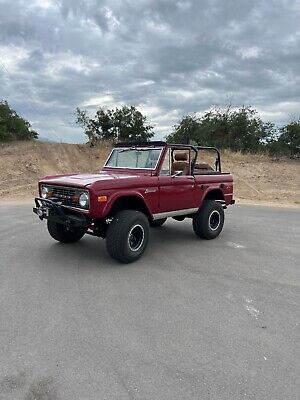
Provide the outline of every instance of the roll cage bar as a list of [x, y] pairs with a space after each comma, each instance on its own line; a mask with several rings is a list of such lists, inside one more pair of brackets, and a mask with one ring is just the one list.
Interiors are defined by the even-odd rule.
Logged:
[[184, 148], [188, 149], [192, 149], [196, 152], [196, 156], [191, 164], [191, 173], [193, 174], [196, 161], [199, 151], [203, 150], [207, 150], [216, 151], [217, 155], [215, 162], [215, 170], [221, 173], [221, 159], [219, 150], [215, 147], [209, 146], [196, 146], [188, 144], [175, 144], [169, 143], [162, 141], [151, 141], [149, 142], [120, 142], [115, 144], [114, 147], [118, 148], [119, 147], [154, 147], [169, 147], [181, 149]]

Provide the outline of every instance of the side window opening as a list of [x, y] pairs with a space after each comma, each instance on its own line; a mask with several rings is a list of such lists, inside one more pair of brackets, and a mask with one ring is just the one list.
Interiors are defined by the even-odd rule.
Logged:
[[217, 157], [216, 159], [217, 154], [215, 150], [209, 149], [199, 149], [198, 152], [197, 158], [194, 167], [194, 174], [198, 175], [199, 174], [205, 174], [214, 172], [218, 172]]
[[191, 154], [190, 149], [182, 149], [174, 148], [171, 153], [172, 163], [171, 169], [171, 173], [172, 175], [177, 173], [180, 172], [184, 175], [191, 175]]

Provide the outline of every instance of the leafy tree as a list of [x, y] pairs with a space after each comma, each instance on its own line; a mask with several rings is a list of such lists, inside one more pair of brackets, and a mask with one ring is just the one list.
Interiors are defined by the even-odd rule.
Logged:
[[166, 139], [171, 142], [177, 142], [187, 143], [192, 140], [198, 144], [204, 145], [215, 146], [221, 148], [229, 148], [233, 150], [238, 150], [247, 151], [245, 150], [256, 151], [263, 147], [266, 140], [274, 134], [274, 125], [270, 123], [265, 124], [257, 115], [257, 111], [249, 107], [242, 107], [237, 110], [232, 110], [229, 106], [226, 110], [218, 109], [213, 109], [207, 112], [201, 117], [188, 115], [183, 117], [180, 123], [174, 126], [174, 130]]
[[88, 137], [89, 141], [93, 143], [99, 139], [108, 140], [115, 140], [115, 129], [112, 117], [113, 117], [111, 109], [106, 111], [100, 108], [96, 113], [94, 119], [88, 117], [86, 110], [81, 110], [77, 108], [75, 113], [76, 117], [76, 122], [85, 128], [85, 133]]
[[117, 133], [117, 137], [119, 140], [130, 141], [146, 141], [150, 139], [154, 134], [152, 130], [153, 128], [152, 126], [147, 124], [147, 119], [144, 115], [133, 106], [129, 107], [124, 106], [120, 109], [116, 109], [113, 116], [114, 125], [116, 129]]
[[257, 151], [263, 147], [268, 138], [272, 137], [275, 129], [273, 123], [264, 123], [257, 115], [257, 111], [251, 108], [242, 107], [238, 110], [231, 113], [230, 118], [230, 125], [229, 146], [227, 146], [233, 150], [252, 151]]
[[166, 137], [167, 142], [172, 143], [180, 143], [187, 144], [193, 141], [197, 141], [199, 134], [199, 127], [200, 125], [199, 118], [196, 117], [196, 115], [185, 115], [179, 123], [174, 126], [174, 130], [170, 135]]
[[101, 108], [97, 111], [94, 118], [89, 118], [85, 110], [76, 109], [76, 122], [85, 128], [85, 133], [88, 137], [89, 141], [93, 143], [98, 140], [104, 140], [113, 141], [117, 140], [128, 141], [148, 141], [154, 134], [152, 126], [147, 123], [147, 118], [133, 106], [130, 107], [124, 106], [121, 108], [117, 108], [113, 110], [105, 110]]
[[202, 145], [215, 146], [222, 148], [229, 147], [230, 123], [230, 113], [229, 115], [230, 108], [226, 109], [227, 110], [215, 109], [211, 110], [203, 115], [203, 116], [200, 120], [199, 132], [198, 139], [198, 143]]
[[29, 140], [34, 139], [38, 137], [38, 133], [31, 129], [30, 123], [16, 113], [9, 105], [6, 101], [0, 101], [0, 141], [23, 140]]
[[300, 154], [300, 120], [298, 121], [293, 121], [286, 125], [280, 129], [281, 134], [278, 140], [278, 142], [287, 147], [292, 158]]

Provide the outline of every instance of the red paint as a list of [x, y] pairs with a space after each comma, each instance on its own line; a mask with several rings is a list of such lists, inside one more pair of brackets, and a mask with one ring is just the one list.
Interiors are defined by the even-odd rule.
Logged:
[[[156, 170], [117, 168], [104, 167], [99, 173], [93, 174], [73, 174], [50, 176], [44, 177], [38, 184], [45, 184], [78, 188], [83, 188], [89, 191], [90, 195], [90, 209], [86, 212], [91, 218], [96, 219], [107, 218], [112, 207], [115, 201], [121, 197], [128, 196], [135, 196], [143, 201], [150, 215], [165, 212], [193, 208], [200, 208], [204, 199], [212, 191], [222, 196], [228, 206], [233, 198], [233, 179], [231, 174], [224, 173], [203, 175], [178, 176], [173, 178], [169, 175], [159, 175], [165, 153], [171, 145], [166, 145], [163, 150]], [[98, 202], [98, 196], [107, 196], [107, 202]]]

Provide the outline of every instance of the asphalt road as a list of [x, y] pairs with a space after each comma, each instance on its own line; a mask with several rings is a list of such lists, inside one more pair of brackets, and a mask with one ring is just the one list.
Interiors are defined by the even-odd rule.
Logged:
[[148, 248], [142, 259], [131, 265], [121, 265], [111, 260], [106, 253], [104, 240], [86, 236], [78, 244], [64, 245], [54, 242], [47, 233], [45, 222], [40, 222], [32, 213], [29, 205], [0, 206], [0, 400], [106, 400], [141, 399], [145, 400], [210, 399], [247, 399], [294, 400], [300, 398], [300, 209], [233, 206], [227, 212], [224, 230], [218, 239], [211, 241], [199, 240], [193, 233], [190, 219], [180, 223], [170, 219], [163, 228], [152, 230]]

